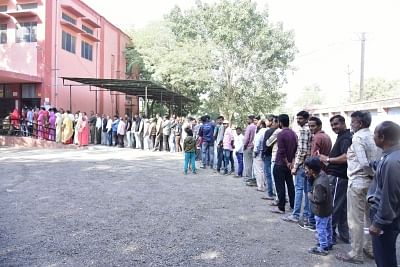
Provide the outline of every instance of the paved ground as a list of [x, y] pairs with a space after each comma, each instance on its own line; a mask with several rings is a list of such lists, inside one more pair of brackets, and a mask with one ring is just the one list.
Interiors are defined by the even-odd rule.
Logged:
[[[0, 153], [0, 266], [354, 266], [341, 264], [334, 259], [333, 253], [348, 250], [348, 245], [338, 244], [332, 254], [326, 257], [310, 255], [306, 251], [315, 241], [312, 233], [292, 224], [284, 222], [278, 216], [268, 212], [267, 202], [260, 199], [262, 193], [256, 192], [254, 188], [246, 187], [240, 179], [214, 174], [209, 170], [200, 170], [198, 175], [182, 175], [182, 155], [159, 152], [147, 152], [115, 148], [93, 147], [83, 150], [33, 150], [6, 148], [2, 147]], [[374, 266], [373, 262], [368, 261], [364, 266]]]

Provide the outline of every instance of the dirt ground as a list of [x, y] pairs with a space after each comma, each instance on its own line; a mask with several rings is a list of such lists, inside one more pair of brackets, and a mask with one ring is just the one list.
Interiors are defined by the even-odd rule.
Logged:
[[[67, 149], [57, 150], [0, 148], [0, 266], [336, 266], [354, 266], [339, 263], [333, 254], [349, 250], [349, 245], [338, 244], [329, 256], [324, 257], [308, 254], [307, 249], [316, 243], [313, 233], [281, 220], [281, 216], [270, 213], [267, 201], [261, 199], [263, 193], [257, 192], [254, 187], [246, 187], [242, 180], [217, 174], [208, 169], [199, 171], [197, 175], [190, 174], [185, 176], [182, 169], [183, 156], [177, 153], [153, 152], [95, 146], [88, 149]], [[364, 266], [374, 266], [374, 261], [366, 260]]]

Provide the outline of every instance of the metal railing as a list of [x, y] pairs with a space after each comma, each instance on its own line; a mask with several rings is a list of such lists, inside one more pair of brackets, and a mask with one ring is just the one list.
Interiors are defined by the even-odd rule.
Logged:
[[47, 123], [43, 124], [43, 125], [36, 122], [30, 122], [23, 119], [17, 120], [10, 119], [8, 115], [5, 119], [0, 119], [0, 135], [18, 136], [35, 138], [36, 139], [40, 139], [50, 141], [55, 141], [56, 137], [56, 129], [52, 127]]

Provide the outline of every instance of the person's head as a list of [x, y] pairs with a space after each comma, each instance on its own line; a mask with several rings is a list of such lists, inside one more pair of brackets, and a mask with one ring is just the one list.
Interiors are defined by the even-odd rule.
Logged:
[[193, 131], [189, 128], [185, 128], [185, 132], [187, 133], [187, 136], [193, 136]]
[[260, 119], [262, 120], [259, 120], [257, 125], [259, 129], [264, 128], [266, 128], [266, 123], [264, 119]]
[[125, 114], [125, 118], [128, 119], [128, 114]]
[[200, 118], [203, 123], [206, 123], [208, 121], [207, 116], [203, 116]]
[[266, 126], [267, 127], [271, 127], [272, 122], [273, 122], [274, 115], [270, 114], [268, 115], [267, 115], [265, 120]]
[[242, 128], [240, 127], [236, 127], [236, 134], [239, 135], [242, 133]]
[[308, 112], [303, 110], [303, 111], [298, 112], [296, 116], [297, 124], [302, 127], [306, 124], [309, 118], [309, 114]]
[[374, 135], [374, 140], [376, 145], [380, 148], [385, 149], [398, 145], [400, 141], [400, 126], [397, 124], [391, 121], [384, 121], [375, 128]]
[[258, 125], [260, 124], [258, 124], [261, 118], [258, 114], [257, 116], [255, 116], [254, 120], [254, 124]]
[[218, 118], [217, 116], [216, 123], [220, 125], [223, 123], [224, 119], [224, 117], [223, 116], [219, 116]]
[[289, 121], [290, 123], [289, 116], [286, 114], [280, 114], [278, 117], [279, 124], [279, 128], [289, 127]]
[[334, 131], [337, 135], [338, 134], [346, 130], [347, 129], [344, 117], [340, 115], [336, 115], [332, 117], [331, 116], [330, 121], [331, 126], [333, 133]]
[[305, 169], [305, 174], [309, 177], [313, 179], [317, 177], [319, 174], [321, 170], [321, 163], [318, 157], [310, 157], [306, 159], [304, 163]]
[[116, 115], [114, 115], [114, 120], [117, 120], [118, 118], [118, 116]]
[[314, 134], [318, 133], [322, 128], [322, 122], [318, 117], [314, 117], [314, 116], [309, 118], [308, 123], [311, 133]]
[[254, 122], [255, 116], [253, 115], [249, 115], [247, 121], [247, 122], [249, 125], [253, 123]]
[[229, 127], [229, 121], [225, 120], [224, 120], [222, 124], [225, 129]]
[[372, 118], [370, 112], [366, 111], [367, 112], [360, 111], [356, 111], [351, 114], [351, 121], [350, 125], [353, 132], [356, 132], [364, 128], [369, 128], [371, 124]]
[[94, 111], [90, 111], [90, 115], [93, 116], [94, 115]]
[[270, 128], [274, 128], [275, 129], [279, 128], [279, 125], [278, 116], [273, 115], [272, 121], [270, 127]]

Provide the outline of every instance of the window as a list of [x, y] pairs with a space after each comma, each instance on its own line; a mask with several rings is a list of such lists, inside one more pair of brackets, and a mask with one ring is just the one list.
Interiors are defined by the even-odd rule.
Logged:
[[0, 8], [0, 12], [6, 12], [8, 8], [7, 9], [7, 5], [1, 5]]
[[72, 53], [75, 53], [76, 49], [75, 48], [76, 41], [76, 37], [75, 37], [70, 34], [63, 31], [62, 34], [62, 49], [63, 49]]
[[17, 6], [17, 10], [24, 10], [31, 9], [35, 9], [39, 6], [38, 5], [37, 3], [29, 3], [25, 4], [18, 4]]
[[82, 25], [82, 30], [85, 31], [85, 32], [90, 34], [93, 35], [93, 30], [90, 28], [84, 25]]
[[16, 33], [16, 41], [17, 43], [24, 42], [35, 42], [37, 41], [37, 37], [36, 33], [37, 29], [37, 23], [35, 22], [25, 22], [27, 23], [23, 23], [17, 24]]
[[92, 60], [93, 48], [93, 46], [86, 42], [82, 41], [81, 46], [81, 55], [84, 59], [85, 58], [89, 60]]
[[65, 13], [62, 13], [62, 19], [72, 24], [76, 25], [77, 23], [76, 19], [73, 18]]
[[7, 43], [7, 24], [0, 24], [0, 44], [4, 44]]
[[36, 96], [36, 89], [35, 84], [22, 84], [22, 98], [35, 98]]

